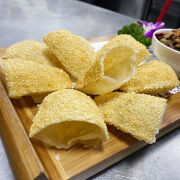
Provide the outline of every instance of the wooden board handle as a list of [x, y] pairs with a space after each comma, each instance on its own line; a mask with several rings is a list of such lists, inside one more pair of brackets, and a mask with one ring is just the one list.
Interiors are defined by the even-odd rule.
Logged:
[[0, 83], [0, 116], [0, 131], [3, 143], [10, 163], [12, 169], [14, 174], [15, 179], [22, 180], [30, 180], [37, 179], [35, 180], [47, 179], [43, 167], [36, 154], [22, 125], [21, 124], [20, 120], [15, 111], [8, 97], [6, 92], [2, 89], [4, 89], [3, 85], [0, 80]]

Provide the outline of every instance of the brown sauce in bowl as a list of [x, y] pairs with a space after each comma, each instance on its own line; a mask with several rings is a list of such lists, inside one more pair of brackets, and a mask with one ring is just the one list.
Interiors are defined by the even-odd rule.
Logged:
[[180, 29], [175, 29], [169, 32], [165, 33], [163, 33], [155, 34], [156, 38], [162, 43], [169, 47], [178, 51], [180, 51]]

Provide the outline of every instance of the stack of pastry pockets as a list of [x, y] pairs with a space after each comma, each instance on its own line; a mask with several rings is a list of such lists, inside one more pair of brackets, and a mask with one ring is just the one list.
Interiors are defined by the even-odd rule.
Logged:
[[120, 87], [121, 90], [125, 92], [132, 92], [145, 93], [154, 94], [163, 93], [174, 88], [175, 87], [179, 85], [179, 81], [177, 76], [176, 74], [170, 66], [158, 60], [152, 60], [140, 66], [139, 66], [134, 76], [126, 83]]
[[102, 111], [104, 115], [105, 119], [105, 122], [111, 125], [113, 125], [117, 128], [132, 135], [137, 139], [146, 141], [148, 143], [154, 143], [156, 139], [155, 136], [158, 132], [162, 121], [166, 106], [166, 99], [161, 98], [143, 94], [128, 93], [116, 92], [111, 92], [111, 93], [104, 95], [99, 96], [94, 99], [97, 104]]
[[7, 60], [1, 61], [0, 64], [2, 70], [5, 76], [9, 97], [14, 98], [19, 98], [23, 96], [36, 95], [49, 93], [58, 90], [66, 88], [70, 88], [72, 87], [72, 83], [68, 75], [62, 70], [57, 68], [42, 64], [33, 62], [32, 61], [16, 60], [18, 59], [14, 60], [9, 59]]
[[[16, 59], [30, 61], [55, 67], [62, 69], [64, 69], [60, 62], [59, 62], [54, 54], [50, 51], [46, 45], [41, 43], [37, 41], [31, 40], [25, 40], [12, 45], [8, 48], [7, 49], [4, 56], [3, 55], [3, 59], [9, 59], [13, 60]], [[40, 96], [39, 95], [35, 96], [36, 95], [32, 96], [32, 97], [35, 103], [40, 103], [46, 95], [47, 94], [44, 94]]]
[[81, 78], [87, 70], [91, 67], [95, 60], [95, 53], [93, 49], [87, 40], [82, 37], [75, 35], [68, 31], [62, 30], [58, 30], [60, 31], [54, 31], [47, 34], [43, 39], [46, 44], [49, 48], [56, 56], [60, 62], [75, 81]]
[[59, 149], [63, 148], [67, 149], [76, 144], [82, 144], [86, 147], [95, 147], [99, 145], [103, 141], [108, 140], [108, 135], [107, 128], [104, 122], [103, 116], [97, 106], [91, 98], [81, 92], [71, 89], [64, 89], [59, 91], [54, 92], [45, 97], [38, 111], [33, 120], [33, 123], [30, 129], [30, 134], [29, 136], [42, 141], [50, 145], [50, 146], [54, 146]]
[[136, 66], [150, 55], [146, 47], [137, 41], [129, 35], [120, 35], [115, 37], [100, 50], [96, 54], [96, 60], [94, 64], [85, 74], [75, 85], [75, 88], [80, 90], [88, 94], [98, 95], [107, 93], [117, 89], [131, 78], [134, 74], [136, 70]]

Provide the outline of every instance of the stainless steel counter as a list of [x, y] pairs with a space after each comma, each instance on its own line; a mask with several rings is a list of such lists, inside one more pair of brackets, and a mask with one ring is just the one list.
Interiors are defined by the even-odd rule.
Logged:
[[[8, 46], [18, 41], [27, 39], [42, 40], [42, 36], [48, 32], [57, 29], [66, 29], [71, 31], [76, 34], [86, 37], [102, 36], [103, 35], [115, 34], [119, 28], [126, 24], [137, 21], [135, 19], [90, 5], [73, 0], [22, 0], [0, 0], [0, 47]], [[123, 160], [117, 163], [111, 167], [94, 176], [89, 179], [98, 180], [104, 179], [107, 180], [150, 180], [180, 180], [180, 128], [179, 128], [162, 138], [155, 144], [147, 147], [143, 149]], [[12, 180], [13, 178], [1, 141], [0, 142], [0, 180]]]
[[0, 47], [7, 46], [18, 41], [28, 39], [32, 39], [41, 41], [43, 35], [53, 30], [58, 29], [66, 29], [71, 31], [76, 34], [86, 37], [91, 37], [103, 35], [107, 35], [116, 33], [119, 28], [128, 23], [135, 21], [135, 19], [106, 10], [77, 1], [73, 0], [22, 0], [0, 0], [0, 32], [1, 38], [0, 43]]

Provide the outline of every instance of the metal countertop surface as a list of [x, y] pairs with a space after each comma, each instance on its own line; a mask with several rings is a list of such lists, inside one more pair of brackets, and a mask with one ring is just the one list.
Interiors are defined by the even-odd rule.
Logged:
[[[86, 37], [93, 37], [114, 34], [124, 25], [137, 21], [136, 19], [129, 17], [84, 3], [73, 0], [6, 0], [0, 0], [0, 47], [5, 47], [22, 40], [30, 39], [35, 40], [42, 41], [42, 36], [51, 31], [58, 29], [65, 29], [71, 31], [76, 34]], [[117, 163], [90, 178], [92, 180], [133, 180], [180, 180], [180, 127], [172, 132], [160, 139], [154, 144], [148, 146]], [[0, 141], [0, 180], [12, 180], [13, 178], [1, 140]]]

